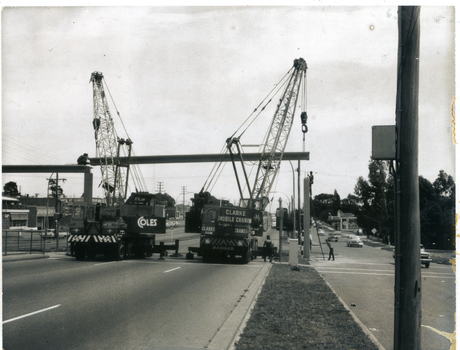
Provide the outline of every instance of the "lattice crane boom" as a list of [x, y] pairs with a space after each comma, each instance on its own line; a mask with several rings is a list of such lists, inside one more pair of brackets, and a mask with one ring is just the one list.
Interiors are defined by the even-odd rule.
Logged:
[[268, 201], [268, 197], [279, 169], [282, 158], [292, 126], [295, 112], [302, 84], [305, 80], [307, 65], [303, 58], [299, 58], [294, 60], [293, 70], [283, 94], [278, 105], [265, 140], [261, 157], [259, 162], [251, 197], [257, 199], [262, 199], [264, 208]]
[[100, 72], [93, 72], [91, 76], [91, 81], [93, 85], [93, 125], [95, 134], [96, 146], [96, 155], [100, 160], [100, 164], [102, 176], [101, 186], [103, 187], [105, 196], [107, 199], [107, 204], [123, 199], [125, 195], [123, 177], [122, 171], [117, 168], [119, 152], [119, 140], [117, 136], [113, 120], [108, 105], [106, 96], [103, 85], [103, 74]]

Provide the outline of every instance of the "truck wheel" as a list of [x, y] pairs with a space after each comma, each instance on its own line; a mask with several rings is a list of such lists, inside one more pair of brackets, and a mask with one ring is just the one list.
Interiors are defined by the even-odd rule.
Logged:
[[153, 255], [154, 245], [154, 240], [152, 239], [150, 239], [147, 246], [145, 253], [146, 258], [147, 257], [151, 257]]
[[134, 244], [132, 242], [128, 242], [130, 243], [127, 243], [126, 252], [126, 254], [125, 254], [127, 258], [132, 258], [134, 255]]
[[84, 260], [86, 253], [84, 249], [82, 248], [77, 248], [79, 249], [75, 249], [75, 256], [77, 261], [81, 261]]
[[124, 259], [126, 251], [125, 247], [125, 243], [124, 242], [120, 242], [116, 248], [115, 257], [117, 261], [121, 261]]
[[429, 268], [430, 264], [431, 263], [425, 263], [425, 267], [428, 268]]
[[249, 249], [246, 254], [245, 259], [244, 257], [244, 262], [245, 264], [249, 263], [252, 259], [252, 251], [253, 250]]

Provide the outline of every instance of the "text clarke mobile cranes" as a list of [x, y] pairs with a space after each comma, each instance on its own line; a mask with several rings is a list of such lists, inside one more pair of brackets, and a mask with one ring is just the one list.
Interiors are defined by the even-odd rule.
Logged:
[[[307, 131], [306, 96], [306, 77], [307, 65], [303, 57], [295, 60], [293, 66], [278, 85], [275, 93], [285, 87], [276, 109], [264, 141], [260, 158], [257, 163], [255, 179], [252, 188], [245, 166], [244, 156], [241, 150], [240, 139], [242, 135], [264, 109], [271, 100], [268, 96], [259, 106], [268, 100], [260, 111], [256, 114], [258, 107], [232, 136], [226, 140], [225, 149], [229, 152], [235, 174], [240, 195], [240, 204], [236, 206], [216, 200], [207, 190], [206, 184], [200, 192], [195, 194], [192, 200], [193, 204], [190, 210], [186, 215], [186, 232], [200, 232], [200, 247], [189, 247], [188, 258], [192, 258], [195, 251], [206, 262], [213, 258], [222, 258], [240, 256], [245, 262], [249, 262], [258, 251], [260, 244], [271, 222], [265, 210], [270, 201], [269, 195], [278, 173], [285, 149], [293, 123], [296, 107], [299, 102], [300, 94], [302, 131], [304, 135]], [[237, 162], [240, 162], [244, 178], [244, 187], [240, 180], [237, 169]], [[248, 125], [238, 137], [234, 136], [244, 125]], [[214, 167], [212, 179], [214, 179], [220, 166]], [[243, 195], [246, 189], [249, 196]]]
[[[102, 177], [101, 185], [103, 189], [106, 203], [87, 205], [73, 205], [67, 209], [71, 211], [68, 240], [72, 252], [78, 260], [83, 260], [86, 256], [91, 259], [99, 253], [116, 260], [121, 260], [128, 257], [140, 257], [151, 256], [155, 249], [155, 234], [166, 233], [166, 220], [163, 206], [156, 203], [154, 194], [149, 193], [144, 190], [145, 186], [137, 168], [133, 167], [133, 180], [136, 190], [127, 198], [127, 192], [130, 167], [129, 161], [132, 151], [132, 142], [128, 136], [127, 140], [118, 137], [111, 117], [103, 84], [103, 73], [95, 72], [90, 76], [93, 87], [93, 125], [96, 144], [96, 154], [100, 161]], [[127, 164], [121, 164], [119, 160], [121, 150], [127, 155]]]

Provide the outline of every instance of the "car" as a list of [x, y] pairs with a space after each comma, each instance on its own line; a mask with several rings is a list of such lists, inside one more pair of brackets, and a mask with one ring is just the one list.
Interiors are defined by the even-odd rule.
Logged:
[[[424, 247], [421, 243], [420, 245], [420, 249], [421, 263], [423, 266], [424, 264], [426, 268], [429, 268], [430, 264], [432, 261], [432, 260], [429, 253], [425, 251]], [[395, 254], [393, 249], [393, 258], [395, 258]]]
[[324, 236], [325, 231], [322, 229], [318, 229], [318, 233], [320, 236]]
[[[47, 237], [48, 239], [52, 238], [56, 238], [56, 234], [55, 229], [47, 229]], [[68, 237], [69, 233], [67, 230], [59, 230], [58, 236], [60, 237], [58, 238], [64, 238]], [[45, 231], [44, 229], [41, 233], [40, 231], [40, 236], [43, 238], [45, 238]]]
[[362, 248], [363, 247], [363, 243], [361, 239], [359, 237], [356, 237], [352, 238], [347, 241], [347, 245], [348, 247], [352, 247], [354, 246]]
[[40, 236], [43, 238], [55, 238], [55, 229], [46, 229], [48, 230], [44, 230], [40, 232]]
[[423, 266], [424, 264], [426, 268], [429, 268], [430, 264], [432, 261], [431, 257], [430, 259], [430, 254], [424, 250], [424, 247], [421, 243], [420, 247], [421, 249], [420, 253], [421, 257], [421, 263]]
[[327, 239], [329, 241], [333, 241], [338, 242], [339, 235], [335, 233], [331, 233]]

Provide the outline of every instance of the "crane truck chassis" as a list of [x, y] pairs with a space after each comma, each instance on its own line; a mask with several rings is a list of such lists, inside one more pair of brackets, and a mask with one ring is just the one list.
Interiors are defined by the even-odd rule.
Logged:
[[229, 257], [233, 258], [237, 256], [241, 257], [246, 263], [252, 260], [253, 252], [258, 251], [258, 237], [260, 233], [262, 225], [262, 214], [261, 210], [243, 208], [234, 206], [223, 207], [216, 205], [204, 205], [202, 212], [202, 222], [199, 248], [189, 247], [189, 253], [188, 257], [191, 258], [191, 252], [196, 252], [198, 256], [202, 256], [203, 261], [207, 262], [213, 259], [225, 259]]
[[90, 205], [74, 205], [70, 208], [71, 215], [68, 241], [70, 245], [71, 254], [75, 255], [77, 260], [83, 260], [86, 256], [91, 259], [95, 258], [97, 254], [104, 254], [107, 258], [118, 260], [134, 257], [141, 258], [151, 256], [155, 250], [155, 234], [161, 234], [166, 233], [166, 219], [163, 214], [163, 208], [155, 204], [154, 195], [149, 193], [133, 193], [125, 203], [117, 206], [106, 206], [98, 204]]

